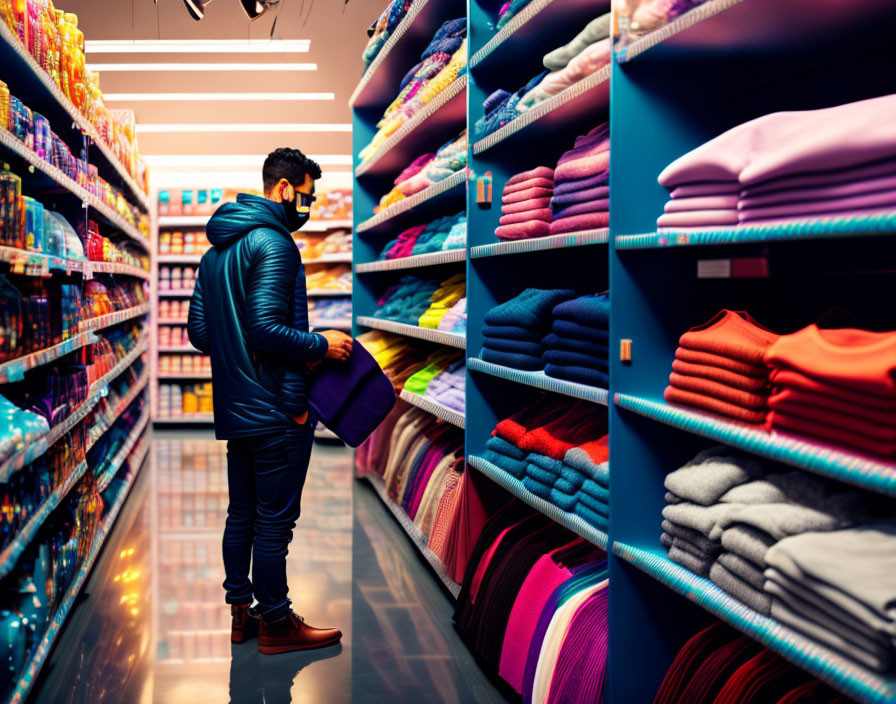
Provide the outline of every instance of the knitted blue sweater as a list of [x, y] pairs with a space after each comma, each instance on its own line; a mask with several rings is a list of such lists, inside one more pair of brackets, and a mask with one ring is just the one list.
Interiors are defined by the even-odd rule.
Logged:
[[569, 320], [593, 327], [604, 328], [609, 328], [610, 304], [608, 292], [591, 294], [560, 303], [553, 309], [554, 317]]
[[495, 307], [486, 313], [483, 321], [489, 325], [512, 326], [520, 326], [533, 331], [547, 330], [553, 322], [552, 310], [560, 303], [567, 301], [575, 296], [575, 291], [568, 289], [545, 290], [533, 288], [529, 288], [510, 300]]

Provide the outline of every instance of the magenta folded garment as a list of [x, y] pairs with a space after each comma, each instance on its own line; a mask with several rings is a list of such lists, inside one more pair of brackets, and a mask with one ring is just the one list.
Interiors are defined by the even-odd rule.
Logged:
[[740, 208], [764, 207], [788, 203], [797, 203], [811, 201], [832, 201], [847, 197], [862, 196], [876, 193], [896, 190], [896, 175], [892, 175], [860, 181], [856, 181], [837, 185], [821, 186], [798, 189], [788, 189], [751, 196], [745, 196], [740, 199]]
[[694, 211], [678, 213], [665, 213], [657, 219], [657, 226], [661, 228], [666, 227], [683, 227], [731, 226], [739, 224], [738, 212], [735, 208], [726, 210], [716, 210]]
[[864, 163], [851, 168], [828, 171], [809, 172], [793, 176], [772, 179], [743, 188], [742, 195], [750, 197], [784, 190], [836, 185], [865, 181], [874, 178], [896, 174], [896, 160], [888, 159], [887, 160]]
[[564, 179], [576, 179], [583, 178], [594, 175], [609, 168], [609, 150], [598, 153], [594, 155], [559, 164], [555, 170], [555, 180]]
[[499, 221], [500, 225], [511, 225], [523, 223], [530, 221], [541, 221], [549, 223], [553, 220], [553, 214], [550, 208], [540, 209], [527, 212], [507, 215], [503, 215]]
[[581, 215], [576, 215], [552, 222], [550, 226], [550, 234], [561, 234], [601, 228], [606, 228], [609, 224], [609, 211], [601, 211], [603, 212], [592, 213]]
[[555, 179], [554, 194], [564, 194], [606, 185], [609, 183], [609, 171], [607, 170], [594, 175], [583, 178], [560, 180]]
[[554, 169], [544, 166], [538, 166], [536, 168], [523, 172], [517, 174], [511, 177], [506, 183], [506, 185], [513, 185], [527, 181], [536, 178], [545, 178], [553, 181], [554, 173]]
[[550, 207], [551, 198], [543, 197], [545, 198], [535, 198], [515, 203], [502, 205], [501, 210], [502, 214], [513, 214], [538, 209]]
[[537, 187], [553, 189], [554, 184], [553, 180], [541, 177], [525, 180], [524, 181], [511, 185], [510, 184], [506, 185], [503, 191], [503, 196], [511, 195]]
[[738, 207], [738, 196], [734, 194], [729, 195], [705, 196], [674, 199], [667, 201], [664, 209], [666, 213], [708, 210], [721, 210], [734, 209]]
[[496, 236], [500, 239], [512, 240], [533, 238], [546, 236], [551, 234], [550, 225], [542, 221], [531, 221], [521, 224], [506, 225], [498, 227], [495, 232]]
[[572, 205], [566, 207], [558, 210], [553, 210], [554, 215], [553, 218], [555, 220], [568, 217], [609, 210], [609, 199], [598, 199]]
[[782, 204], [768, 207], [743, 208], [740, 212], [740, 222], [758, 220], [776, 220], [812, 216], [817, 216], [846, 211], [873, 211], [877, 209], [887, 209], [896, 206], [896, 191], [884, 191], [877, 193], [818, 201]]
[[513, 204], [536, 198], [550, 198], [552, 194], [551, 188], [536, 187], [508, 195], [506, 193], [502, 198], [502, 205], [508, 205]]
[[596, 127], [586, 134], [579, 136], [575, 139], [572, 151], [579, 149], [585, 149], [608, 142], [609, 138], [609, 127], [607, 122]]
[[690, 183], [678, 186], [671, 191], [671, 198], [675, 199], [705, 196], [710, 196], [739, 194], [742, 189], [738, 181], [719, 181], [717, 182], [695, 183]]
[[798, 175], [807, 172], [848, 168], [872, 161], [896, 157], [896, 93], [818, 110], [779, 112], [766, 115], [733, 128], [677, 159], [664, 169], [659, 178], [660, 184], [668, 188], [697, 181], [737, 180], [745, 187], [778, 177]]
[[555, 192], [552, 198], [552, 206], [559, 207], [574, 205], [597, 199], [604, 199], [609, 197], [609, 186], [600, 186], [570, 193], [558, 194]]

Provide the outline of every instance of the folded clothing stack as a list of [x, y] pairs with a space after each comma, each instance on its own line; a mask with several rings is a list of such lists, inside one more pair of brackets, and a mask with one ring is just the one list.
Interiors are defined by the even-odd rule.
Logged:
[[401, 277], [398, 283], [388, 288], [378, 301], [378, 308], [373, 312], [374, 317], [386, 319], [411, 325], [418, 325], [420, 317], [430, 307], [432, 294], [441, 286], [437, 280], [423, 279], [411, 275]]
[[415, 342], [406, 337], [376, 330], [372, 330], [361, 335], [356, 338], [375, 359], [391, 382], [397, 394], [403, 389], [406, 381], [417, 371], [425, 367], [429, 358], [429, 353]]
[[464, 222], [465, 230], [465, 212], [455, 215], [441, 217], [426, 224], [414, 226], [402, 232], [396, 239], [389, 242], [383, 249], [378, 258], [380, 260], [390, 260], [450, 249], [448, 238], [450, 234], [460, 222]]
[[465, 409], [465, 380], [466, 370], [465, 361], [462, 356], [453, 361], [433, 378], [423, 393], [424, 397], [458, 412], [463, 413]]
[[529, 288], [517, 296], [491, 309], [485, 314], [483, 331], [484, 339], [481, 356], [484, 361], [523, 370], [539, 371], [544, 368], [544, 347], [542, 341], [550, 331], [553, 320], [552, 312], [556, 305], [575, 296], [575, 291], [566, 289], [548, 290]]
[[467, 220], [464, 214], [452, 227], [447, 236], [443, 245], [443, 250], [450, 250], [463, 249], [466, 247], [467, 235]]
[[508, 180], [503, 191], [500, 224], [495, 233], [499, 239], [523, 239], [550, 235], [550, 225], [552, 218], [550, 200], [553, 190], [554, 170], [547, 167], [541, 166], [515, 175]]
[[496, 131], [518, 117], [517, 106], [522, 97], [539, 84], [544, 77], [548, 75], [548, 71], [543, 71], [531, 79], [520, 89], [512, 93], [502, 89], [498, 89], [488, 96], [483, 105], [484, 116], [474, 123], [474, 134], [478, 139]]
[[465, 169], [467, 162], [467, 134], [465, 129], [458, 136], [440, 147], [435, 154], [427, 154], [419, 157], [394, 180], [394, 188], [381, 198], [379, 203], [374, 209], [375, 214], [445, 179], [457, 172]]
[[303, 259], [306, 264], [324, 255], [343, 253], [352, 253], [352, 237], [350, 232], [345, 230], [337, 230], [324, 237], [311, 234], [305, 234], [300, 232], [296, 240]]
[[714, 447], [699, 454], [685, 466], [667, 475], [665, 482], [667, 506], [663, 509], [662, 540], [671, 560], [702, 576], [707, 576], [722, 589], [758, 612], [769, 615], [771, 606], [770, 596], [764, 589], [763, 571], [766, 567], [766, 554], [771, 546], [791, 535], [834, 531], [868, 522], [868, 499], [860, 492], [800, 470], [784, 470], [726, 447]]
[[609, 516], [609, 450], [606, 411], [589, 403], [576, 401], [558, 403], [553, 399], [546, 399], [499, 423], [486, 444], [484, 459], [520, 480], [529, 491], [568, 513], [574, 513], [601, 530], [607, 531]]
[[577, 138], [573, 149], [567, 152], [561, 157], [555, 170], [554, 189], [550, 204], [553, 216], [549, 234], [558, 234], [607, 227], [609, 223], [609, 125], [605, 123], [596, 127], [586, 135]]
[[351, 300], [347, 298], [323, 298], [309, 300], [309, 325], [314, 328], [336, 328], [341, 329], [350, 327], [352, 318], [352, 307]]
[[609, 385], [609, 360], [608, 355], [610, 304], [608, 292], [591, 294], [565, 301], [555, 306], [552, 312], [553, 317], [552, 332], [541, 341], [544, 347], [543, 357], [545, 362], [544, 371], [549, 376], [607, 389]]
[[670, 384], [664, 393], [666, 401], [689, 405], [733, 418], [746, 423], [761, 424], [765, 422], [768, 410], [769, 369], [763, 362], [764, 354], [778, 340], [778, 335], [764, 327], [745, 312], [723, 310], [706, 323], [693, 328], [681, 336], [670, 376]]
[[771, 369], [772, 394], [768, 400], [768, 424], [770, 428], [810, 435], [874, 455], [890, 458], [896, 457], [896, 332], [872, 332], [856, 329], [821, 329], [813, 325], [792, 334], [782, 336], [765, 352], [764, 361]]
[[783, 222], [815, 217], [848, 216], [894, 210], [896, 202], [896, 94], [818, 110], [773, 113], [739, 125], [672, 162], [659, 176], [659, 183], [671, 192], [671, 198], [657, 224], [660, 228], [734, 227], [764, 222]]
[[404, 385], [404, 390], [419, 395], [425, 394], [432, 380], [460, 358], [460, 353], [449, 348], [440, 348], [427, 357], [425, 366], [417, 371], [407, 379]]
[[439, 288], [431, 295], [429, 308], [421, 315], [417, 324], [421, 327], [433, 329], [438, 329], [439, 323], [458, 302], [466, 296], [466, 284], [465, 273], [459, 273], [440, 283]]
[[377, 20], [373, 22], [367, 31], [369, 40], [362, 55], [365, 66], [369, 66], [376, 57], [394, 30], [406, 15], [414, 0], [392, 0]]
[[[658, 29], [670, 22], [692, 8], [703, 4], [707, 0], [640, 0], [633, 8], [630, 14], [630, 21], [627, 33], [635, 37]], [[632, 3], [628, 2], [627, 6], [632, 9]]]
[[466, 324], [467, 318], [466, 306], [467, 302], [466, 296], [464, 296], [453, 305], [441, 319], [438, 324], [438, 329], [444, 332], [456, 333], [465, 335], [467, 328]]
[[771, 598], [771, 616], [805, 635], [849, 656], [875, 671], [886, 672], [892, 670], [896, 637], [896, 520], [886, 519], [832, 532], [808, 532], [780, 540], [767, 551], [764, 588]]
[[313, 290], [317, 289], [330, 291], [351, 292], [352, 288], [351, 267], [347, 265], [339, 265], [324, 268], [317, 272], [308, 275], [306, 279], [306, 284], [307, 290]]

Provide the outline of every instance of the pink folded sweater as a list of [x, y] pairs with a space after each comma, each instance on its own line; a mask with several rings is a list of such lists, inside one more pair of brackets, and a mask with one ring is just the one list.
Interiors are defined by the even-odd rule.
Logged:
[[560, 180], [583, 178], [594, 174], [609, 168], [609, 150], [604, 150], [591, 155], [582, 157], [559, 164], [555, 170], [555, 179]]
[[500, 218], [500, 225], [511, 225], [529, 222], [530, 221], [542, 221], [548, 223], [552, 222], [552, 212], [550, 208], [531, 210], [527, 212], [505, 215]]
[[698, 196], [687, 198], [679, 198], [673, 199], [667, 202], [664, 209], [666, 213], [677, 212], [683, 212], [699, 210], [715, 210], [737, 208], [738, 200], [738, 195], [729, 195]]
[[536, 177], [513, 184], [507, 184], [504, 189], [503, 194], [504, 196], [509, 195], [537, 187], [548, 188], [552, 189], [554, 185], [554, 180], [542, 177]]
[[525, 223], [501, 226], [496, 229], [495, 234], [500, 239], [512, 240], [533, 238], [546, 236], [551, 234], [551, 226], [547, 222], [539, 221], [530, 221]]
[[536, 178], [545, 178], [553, 181], [554, 174], [554, 170], [548, 167], [543, 166], [539, 166], [535, 168], [512, 176], [506, 183], [508, 186], [517, 184]]
[[550, 197], [553, 191], [549, 188], [539, 187], [535, 187], [511, 194], [505, 194], [502, 200], [503, 205], [508, 205], [522, 202], [530, 199]]
[[551, 199], [546, 197], [542, 198], [535, 198], [515, 203], [507, 204], [502, 205], [501, 210], [502, 214], [513, 214], [538, 209], [550, 207]]
[[599, 212], [573, 216], [564, 218], [553, 222], [549, 227], [549, 233], [552, 235], [602, 228], [609, 226], [609, 211]]

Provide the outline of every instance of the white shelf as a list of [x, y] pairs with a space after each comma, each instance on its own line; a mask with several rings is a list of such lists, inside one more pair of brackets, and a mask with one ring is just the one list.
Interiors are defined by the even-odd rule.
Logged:
[[346, 252], [325, 254], [316, 258], [303, 259], [304, 265], [337, 263], [352, 263], [352, 251]]
[[[447, 178], [434, 184], [420, 192], [391, 205], [357, 226], [356, 233], [361, 233], [372, 230], [388, 223], [392, 226], [391, 220], [422, 206], [435, 199], [454, 190], [454, 189], [467, 182], [467, 171], [464, 169], [453, 174]], [[458, 192], [458, 196], [463, 195]]]
[[204, 414], [202, 413], [196, 413], [194, 414], [186, 414], [174, 417], [153, 417], [153, 423], [158, 424], [166, 424], [170, 425], [177, 424], [204, 423], [214, 423], [214, 417], [213, 413]]
[[434, 415], [439, 418], [460, 428], [465, 428], [465, 414], [433, 401], [419, 394], [402, 389], [400, 396], [405, 401]]
[[203, 255], [201, 254], [160, 254], [156, 256], [156, 260], [159, 264], [163, 263], [199, 264]]
[[466, 249], [454, 249], [394, 259], [363, 263], [355, 265], [355, 273], [381, 272], [438, 265], [448, 263], [466, 261]]
[[168, 290], [160, 290], [157, 292], [159, 297], [167, 297], [171, 298], [176, 297], [191, 297], [193, 293], [193, 289], [188, 290], [184, 290], [180, 289], [176, 290], [166, 289]]
[[160, 346], [157, 348], [158, 352], [167, 353], [201, 353], [201, 351], [190, 345], [186, 345], [182, 346]]
[[466, 349], [466, 336], [458, 334], [446, 332], [368, 316], [356, 316], [356, 323], [360, 326], [381, 330], [462, 349]]
[[157, 224], [160, 228], [179, 227], [204, 227], [212, 215], [181, 215], [177, 216], [167, 215], [159, 215]]
[[117, 325], [128, 320], [148, 314], [150, 311], [150, 304], [147, 302], [131, 308], [111, 313], [84, 321], [82, 325], [83, 332], [93, 331], [112, 326]]
[[609, 229], [597, 229], [538, 238], [497, 242], [492, 244], [473, 246], [470, 252], [471, 258], [479, 258], [577, 247], [596, 244], [606, 244], [609, 240]]
[[209, 373], [199, 373], [194, 373], [196, 374], [182, 373], [178, 374], [168, 373], [159, 373], [156, 377], [160, 380], [211, 380], [213, 376]]
[[305, 293], [309, 297], [349, 297], [352, 295], [352, 291], [323, 289], [310, 289]]
[[92, 278], [96, 274], [109, 274], [126, 275], [147, 280], [151, 278], [151, 273], [137, 267], [121, 263], [107, 262], [97, 262], [90, 261], [82, 263], [86, 278]]

